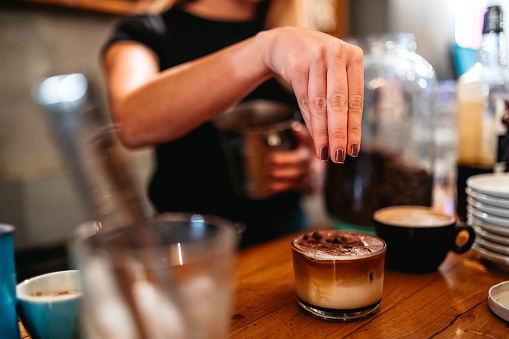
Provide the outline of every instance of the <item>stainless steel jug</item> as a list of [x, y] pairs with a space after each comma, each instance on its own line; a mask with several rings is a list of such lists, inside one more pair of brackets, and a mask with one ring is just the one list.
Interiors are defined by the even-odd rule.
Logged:
[[292, 130], [292, 126], [297, 111], [293, 107], [281, 103], [263, 100], [252, 100], [240, 104], [232, 108], [214, 120], [214, 124], [218, 130], [226, 155], [233, 184], [239, 194], [252, 199], [264, 199], [270, 197], [271, 193], [267, 186], [268, 170], [266, 162], [267, 157], [271, 152], [294, 149], [298, 144]]

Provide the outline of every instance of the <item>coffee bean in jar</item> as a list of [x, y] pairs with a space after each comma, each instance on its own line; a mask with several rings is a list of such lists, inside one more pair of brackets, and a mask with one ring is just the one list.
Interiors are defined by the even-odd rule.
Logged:
[[348, 157], [343, 165], [328, 163], [326, 194], [326, 208], [333, 222], [338, 228], [359, 230], [374, 234], [373, 214], [377, 209], [393, 205], [412, 205], [431, 206], [433, 199], [433, 190], [436, 167], [436, 111], [433, 107], [436, 84], [436, 75], [430, 63], [416, 53], [416, 38], [410, 33], [390, 33], [370, 35], [353, 39], [350, 42], [360, 47], [364, 54], [364, 94], [362, 120], [362, 137], [359, 158]]
[[364, 228], [368, 232], [372, 232], [373, 222], [372, 217], [374, 212], [383, 207], [398, 205], [410, 205], [431, 206], [433, 193], [433, 174], [404, 159], [401, 154], [377, 147], [365, 147], [359, 154], [359, 158], [348, 158], [344, 165], [340, 165], [329, 162], [327, 167], [326, 200], [327, 212], [340, 227], [347, 228]]

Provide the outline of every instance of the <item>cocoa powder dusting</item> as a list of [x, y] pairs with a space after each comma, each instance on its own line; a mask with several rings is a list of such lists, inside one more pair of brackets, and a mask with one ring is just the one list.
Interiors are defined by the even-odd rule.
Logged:
[[336, 231], [318, 231], [304, 234], [294, 241], [294, 245], [299, 249], [329, 256], [352, 256], [369, 254], [380, 250], [384, 245], [382, 241], [369, 235], [359, 233]]

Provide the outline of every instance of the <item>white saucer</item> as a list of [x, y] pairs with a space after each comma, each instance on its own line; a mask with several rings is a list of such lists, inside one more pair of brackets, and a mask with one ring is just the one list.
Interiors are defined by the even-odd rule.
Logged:
[[468, 204], [476, 209], [480, 212], [486, 213], [490, 215], [496, 216], [504, 218], [509, 218], [509, 209], [489, 205], [481, 202], [471, 197], [468, 197], [467, 200]]
[[509, 281], [506, 281], [493, 286], [489, 289], [488, 304], [491, 310], [498, 316], [504, 320], [509, 321]]
[[499, 244], [480, 238], [476, 238], [475, 242], [480, 246], [488, 250], [508, 257], [508, 261], [509, 259], [509, 247], [504, 245]]
[[476, 226], [481, 228], [482, 229], [491, 233], [495, 233], [495, 234], [504, 236], [509, 237], [509, 228], [502, 226], [500, 226], [494, 225], [479, 219], [470, 214], [468, 215], [467, 216], [467, 224], [471, 226]]
[[509, 257], [487, 250], [479, 246], [478, 244], [474, 243], [471, 247], [478, 253], [480, 257], [491, 262], [492, 263], [500, 269], [509, 272]]
[[505, 208], [509, 208], [509, 199], [495, 197], [484, 194], [473, 190], [469, 187], [467, 187], [466, 190], [467, 195], [475, 199], [480, 202], [493, 206], [495, 206]]
[[480, 211], [474, 207], [469, 205], [467, 205], [467, 211], [479, 219], [487, 222], [494, 225], [506, 227], [509, 227], [509, 219], [507, 218], [499, 217]]
[[505, 198], [509, 198], [509, 173], [491, 173], [487, 174], [481, 174], [472, 176], [467, 179], [467, 186], [471, 188], [477, 192], [485, 194], [496, 197]]
[[491, 241], [491, 242], [507, 246], [509, 246], [509, 235], [508, 237], [497, 234], [490, 232], [485, 229], [484, 229], [479, 226], [474, 225], [473, 227], [476, 233], [476, 240], [477, 238], [478, 237], [487, 240]]

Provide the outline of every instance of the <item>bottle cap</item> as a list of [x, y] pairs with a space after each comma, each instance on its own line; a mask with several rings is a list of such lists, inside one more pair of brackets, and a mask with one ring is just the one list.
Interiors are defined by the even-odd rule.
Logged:
[[501, 6], [491, 6], [487, 8], [487, 9], [484, 15], [483, 30], [483, 34], [490, 33], [499, 33], [503, 31], [503, 14]]

